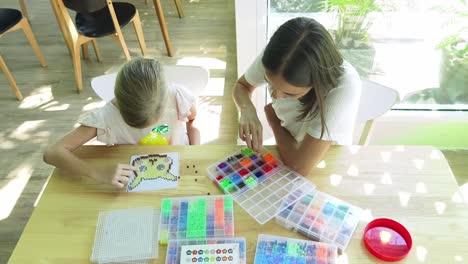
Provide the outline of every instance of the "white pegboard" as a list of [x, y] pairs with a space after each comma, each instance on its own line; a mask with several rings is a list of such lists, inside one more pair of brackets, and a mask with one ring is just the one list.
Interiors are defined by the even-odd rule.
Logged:
[[95, 263], [146, 263], [147, 260], [158, 258], [158, 228], [160, 211], [149, 207], [144, 208], [139, 208], [118, 210], [103, 212], [99, 213], [93, 250], [90, 260]]

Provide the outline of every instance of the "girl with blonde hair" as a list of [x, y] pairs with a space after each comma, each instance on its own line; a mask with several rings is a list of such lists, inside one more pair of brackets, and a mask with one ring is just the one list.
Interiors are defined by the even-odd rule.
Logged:
[[154, 127], [161, 125], [169, 125], [169, 133], [164, 135], [171, 145], [194, 145], [200, 143], [200, 134], [194, 123], [196, 116], [195, 96], [185, 88], [166, 84], [161, 64], [157, 60], [145, 58], [135, 58], [124, 65], [117, 74], [115, 85], [115, 98], [103, 107], [91, 112], [79, 121], [80, 125], [54, 144], [48, 147], [44, 155], [44, 161], [59, 168], [71, 171], [73, 175], [82, 175], [90, 177], [98, 181], [122, 188], [126, 186], [135, 168], [128, 164], [118, 164], [108, 167], [100, 168], [94, 167], [74, 155], [73, 151], [95, 137], [100, 141], [108, 145], [125, 144], [136, 144], [144, 137], [149, 134]]

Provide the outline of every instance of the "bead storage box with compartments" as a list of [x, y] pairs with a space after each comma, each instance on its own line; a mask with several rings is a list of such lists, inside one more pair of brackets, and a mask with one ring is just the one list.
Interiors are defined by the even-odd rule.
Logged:
[[258, 238], [254, 263], [259, 264], [287, 263], [306, 264], [332, 264], [336, 263], [337, 253], [337, 249], [336, 245], [305, 240], [276, 236], [260, 234]]
[[285, 208], [293, 203], [306, 193], [315, 189], [315, 185], [297, 173], [285, 166], [275, 157], [270, 153], [258, 154], [248, 148], [244, 148], [215, 163], [207, 168], [208, 174], [221, 190], [232, 195], [233, 199], [259, 223], [264, 224]]
[[234, 224], [233, 201], [231, 195], [217, 195], [213, 196], [198, 196], [190, 197], [168, 198], [162, 200], [161, 215], [159, 229], [159, 240], [161, 245], [166, 245], [168, 241], [172, 239], [191, 238], [228, 237], [234, 237]]
[[316, 190], [313, 190], [302, 197], [296, 202], [288, 206], [276, 216], [276, 221], [287, 228], [295, 231], [317, 241], [325, 242], [335, 244], [338, 248], [340, 252], [344, 251], [348, 244], [360, 220], [361, 209], [332, 196]]

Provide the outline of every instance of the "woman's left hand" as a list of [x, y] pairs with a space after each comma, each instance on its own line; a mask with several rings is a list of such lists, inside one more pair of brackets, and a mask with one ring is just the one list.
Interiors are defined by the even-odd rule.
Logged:
[[280, 125], [281, 123], [280, 119], [277, 116], [273, 108], [271, 103], [265, 106], [264, 109], [267, 120], [269, 124], [272, 128]]

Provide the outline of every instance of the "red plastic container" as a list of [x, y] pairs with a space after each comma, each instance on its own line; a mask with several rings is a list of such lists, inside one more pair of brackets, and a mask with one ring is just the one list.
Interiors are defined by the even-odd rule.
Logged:
[[406, 257], [412, 247], [412, 239], [410, 234], [404, 226], [393, 220], [385, 218], [380, 218], [372, 221], [367, 225], [364, 231], [364, 244], [370, 253], [380, 259], [386, 261], [398, 261]]

